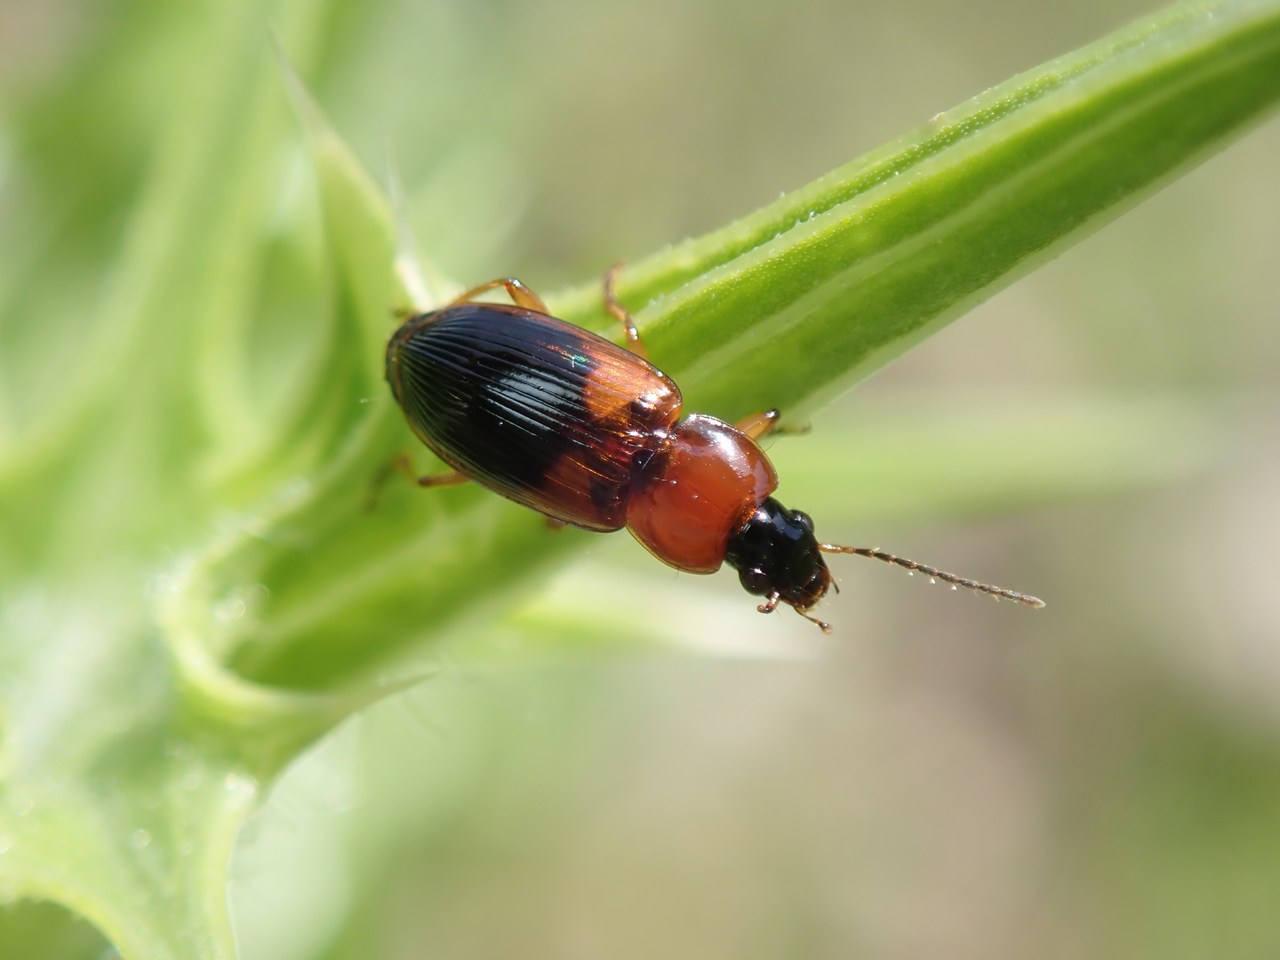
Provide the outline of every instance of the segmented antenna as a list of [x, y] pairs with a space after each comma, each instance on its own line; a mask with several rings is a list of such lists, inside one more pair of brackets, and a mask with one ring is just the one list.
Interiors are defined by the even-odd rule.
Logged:
[[850, 554], [871, 558], [902, 567], [913, 573], [918, 572], [956, 587], [961, 587], [977, 592], [984, 593], [996, 599], [1006, 599], [1035, 608], [1042, 608], [1046, 603], [1036, 597], [993, 585], [980, 582], [951, 573], [908, 559], [894, 555], [876, 548], [854, 547], [820, 543], [819, 548], [822, 552]]

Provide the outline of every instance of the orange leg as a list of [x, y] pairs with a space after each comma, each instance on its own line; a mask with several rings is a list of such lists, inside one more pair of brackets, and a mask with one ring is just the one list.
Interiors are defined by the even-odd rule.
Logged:
[[604, 303], [606, 310], [623, 324], [628, 349], [643, 359], [648, 360], [648, 352], [641, 339], [637, 328], [629, 312], [620, 305], [615, 293], [615, 278], [624, 265], [621, 261], [611, 266], [606, 272], [604, 278]]
[[493, 289], [504, 288], [515, 305], [544, 314], [550, 313], [545, 304], [538, 295], [516, 278], [509, 277], [493, 280], [468, 290], [451, 301], [447, 306], [453, 306], [474, 301], [482, 294]]
[[408, 475], [419, 487], [451, 486], [469, 482], [471, 478], [457, 470], [432, 475], [413, 477], [411, 471]]
[[807, 433], [811, 429], [808, 424], [793, 425], [789, 423], [783, 426], [779, 422], [781, 414], [776, 408], [750, 416], [736, 423], [735, 427], [748, 436], [751, 440], [756, 441], [769, 434], [780, 435], [795, 435]]
[[736, 423], [735, 427], [753, 441], [758, 440], [777, 429], [780, 413], [777, 409], [773, 409], [752, 415]]
[[366, 499], [366, 510], [371, 512], [376, 509], [382, 491], [393, 472], [398, 472], [411, 482], [423, 487], [450, 486], [467, 482], [471, 479], [461, 472], [454, 470], [432, 475], [418, 476], [413, 469], [409, 454], [401, 454], [385, 465], [375, 476], [371, 483], [369, 493]]

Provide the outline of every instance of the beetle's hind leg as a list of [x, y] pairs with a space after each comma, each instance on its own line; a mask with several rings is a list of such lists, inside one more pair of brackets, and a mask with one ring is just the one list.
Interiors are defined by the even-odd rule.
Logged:
[[544, 314], [550, 314], [543, 300], [521, 281], [513, 277], [507, 277], [493, 280], [468, 290], [451, 301], [447, 306], [454, 306], [474, 301], [481, 295], [491, 290], [503, 288], [514, 303], [518, 306]]
[[389, 462], [375, 474], [366, 497], [365, 510], [372, 513], [376, 508], [386, 484], [394, 473], [398, 472], [410, 482], [422, 487], [450, 486], [468, 482], [472, 479], [461, 472], [454, 470], [419, 477], [414, 470], [409, 454], [401, 454]]

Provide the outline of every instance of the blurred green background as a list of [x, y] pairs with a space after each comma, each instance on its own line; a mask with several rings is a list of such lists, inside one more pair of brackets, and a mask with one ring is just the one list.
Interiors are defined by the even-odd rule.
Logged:
[[[729, 574], [704, 580], [666, 571], [626, 537], [602, 538], [513, 618], [444, 662], [437, 677], [352, 719], [293, 768], [243, 836], [231, 893], [246, 958], [700, 957], [1277, 957], [1280, 948], [1280, 595], [1273, 549], [1280, 536], [1280, 323], [1280, 128], [1273, 122], [932, 339], [814, 418], [812, 435], [772, 445], [787, 503], [811, 510], [825, 539], [874, 545], [1045, 597], [1040, 613], [947, 592], [861, 560], [835, 561], [843, 592], [822, 609], [837, 631], [827, 640], [795, 616], [757, 617]], [[509, 273], [551, 290], [729, 221], [984, 89], [1159, 7], [1135, 2], [1032, 6], [1009, 2], [601, 4], [597, 2], [386, 2], [336, 4], [300, 73], [331, 121], [381, 181], [394, 167], [422, 253], [462, 283]], [[179, 4], [4, 2], [0, 7], [0, 107], [29, 111], [103, 51], [163, 50]], [[49, 957], [98, 955], [103, 945], [59, 912], [28, 906], [0, 916], [11, 943], [44, 943]], [[127, 143], [129, 111], [165, 85], [143, 56], [119, 91], [120, 115], [80, 116], [88, 143]], [[600, 656], [525, 655], [566, 606], [603, 632]], [[35, 199], [10, 197], [2, 208], [7, 270], [18, 264]], [[964, 441], [1002, 431], [1008, 463], [975, 462]], [[672, 651], [631, 643], [624, 656], [607, 649], [613, 634], [663, 638]], [[123, 184], [137, 175], [126, 149], [109, 155]], [[16, 145], [0, 127], [0, 178]]]

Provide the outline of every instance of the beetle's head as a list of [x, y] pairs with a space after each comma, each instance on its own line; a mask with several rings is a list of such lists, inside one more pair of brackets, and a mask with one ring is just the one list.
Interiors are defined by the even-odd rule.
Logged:
[[833, 582], [820, 550], [809, 515], [797, 510], [788, 510], [773, 498], [767, 498], [759, 505], [743, 527], [729, 539], [725, 561], [738, 570], [741, 584], [750, 594], [767, 597], [759, 610], [770, 613], [781, 602], [789, 605], [829, 633], [829, 625], [808, 616], [807, 611], [826, 595]]

